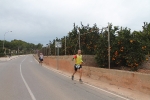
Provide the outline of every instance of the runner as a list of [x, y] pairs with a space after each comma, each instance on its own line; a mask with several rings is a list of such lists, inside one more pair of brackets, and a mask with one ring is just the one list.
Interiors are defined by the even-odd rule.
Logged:
[[74, 55], [73, 60], [75, 59], [74, 72], [72, 76], [72, 80], [74, 80], [74, 75], [77, 71], [78, 69], [80, 73], [80, 76], [79, 81], [82, 82], [82, 78], [81, 80], [82, 74], [82, 63], [83, 63], [82, 59], [81, 50], [78, 50], [78, 54]]
[[39, 64], [40, 62], [42, 66], [43, 60], [43, 55], [44, 54], [40, 53], [39, 58]]

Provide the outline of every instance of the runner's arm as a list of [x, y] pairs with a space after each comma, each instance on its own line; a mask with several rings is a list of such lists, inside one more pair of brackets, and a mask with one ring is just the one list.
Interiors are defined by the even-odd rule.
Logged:
[[72, 61], [78, 57], [76, 56], [75, 54], [72, 59]]

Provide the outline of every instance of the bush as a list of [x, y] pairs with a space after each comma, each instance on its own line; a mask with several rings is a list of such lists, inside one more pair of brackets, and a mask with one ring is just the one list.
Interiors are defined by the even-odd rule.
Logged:
[[4, 52], [5, 50], [1, 48], [0, 49], [0, 57], [4, 57], [5, 56]]
[[[130, 30], [130, 29], [125, 28], [118, 31], [118, 36], [115, 35], [115, 28], [115, 26], [113, 30], [111, 26], [110, 33], [110, 60], [111, 68], [112, 68], [117, 66], [118, 68], [122, 66], [126, 66], [130, 68], [130, 69], [135, 71], [138, 70], [138, 66], [145, 60], [145, 56], [147, 53], [148, 52], [147, 45], [145, 44], [138, 38], [141, 33], [139, 32], [135, 34], [131, 33]], [[109, 32], [104, 32], [102, 36], [101, 34], [98, 44], [99, 44], [97, 49], [96, 52], [96, 57], [97, 63], [98, 63], [100, 67], [108, 68], [108, 43], [107, 38], [108, 34], [107, 33]]]
[[6, 55], [4, 53], [0, 53], [0, 57], [4, 57]]
[[[149, 55], [150, 49], [150, 23], [144, 23], [143, 30], [141, 31], [137, 31], [131, 32], [130, 29], [126, 28], [121, 28], [114, 26], [114, 28], [111, 24], [109, 29], [110, 35], [110, 54], [111, 62], [110, 60], [111, 68], [116, 68], [116, 66], [119, 70], [122, 66], [125, 66], [131, 69], [132, 70], [138, 70], [139, 65], [146, 60], [148, 60], [148, 58], [145, 58], [145, 55]], [[79, 34], [80, 36], [80, 42], [82, 53], [82, 54], [87, 55], [96, 55], [96, 60], [100, 68], [101, 67], [108, 68], [108, 32], [107, 30], [103, 31], [103, 29], [101, 32], [95, 23], [93, 27], [88, 26], [90, 25], [84, 26], [81, 22], [81, 27], [75, 26], [75, 23], [73, 28], [66, 38], [67, 43], [66, 46], [66, 54], [69, 55], [76, 54], [78, 49], [79, 49]], [[64, 55], [65, 53], [65, 37], [64, 37], [60, 39], [56, 38], [56, 41], [61, 41], [62, 43], [62, 48], [60, 48], [60, 55]], [[55, 41], [54, 39], [50, 46], [51, 48], [51, 54], [54, 55], [55, 55]], [[46, 47], [40, 50], [40, 52], [43, 52], [45, 56], [46, 54]], [[80, 34], [76, 31], [79, 30]], [[118, 35], [115, 34], [118, 33]]]

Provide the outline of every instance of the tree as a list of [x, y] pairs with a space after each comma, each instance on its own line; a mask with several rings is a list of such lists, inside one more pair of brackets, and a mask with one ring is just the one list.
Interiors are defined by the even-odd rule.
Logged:
[[[146, 31], [147, 33], [143, 33], [147, 28], [148, 25], [146, 24], [145, 23], [143, 32], [139, 32], [135, 31], [132, 33], [131, 33], [130, 29], [126, 28], [120, 28], [120, 30], [116, 27], [112, 28], [112, 24], [110, 27], [110, 46], [111, 46], [110, 48], [111, 68], [116, 67], [126, 66], [130, 68], [132, 69], [130, 70], [137, 70], [139, 65], [145, 60], [145, 55], [149, 53], [147, 53], [149, 49], [146, 48], [150, 45], [149, 44], [148, 41], [150, 40], [149, 37], [148, 32]], [[105, 31], [100, 35], [100, 38], [98, 44], [99, 44], [97, 49], [96, 56], [97, 63], [98, 63], [100, 67], [103, 67], [108, 68], [108, 43], [107, 39], [108, 33], [109, 32]], [[118, 36], [115, 35], [116, 32], [118, 32]]]
[[[34, 50], [38, 50], [42, 48], [42, 44], [40, 44], [40, 43], [36, 45], [32, 43], [28, 43], [24, 41], [21, 40], [17, 40], [15, 39], [13, 40], [9, 42], [10, 41], [5, 41], [5, 50], [1, 50], [0, 51], [1, 55], [3, 55], [4, 57], [5, 53], [4, 53], [6, 50], [6, 55], [10, 53], [12, 50], [15, 54], [17, 50], [17, 54], [22, 54], [33, 53]], [[4, 49], [2, 47], [3, 41], [0, 41], [0, 45], [1, 49]]]

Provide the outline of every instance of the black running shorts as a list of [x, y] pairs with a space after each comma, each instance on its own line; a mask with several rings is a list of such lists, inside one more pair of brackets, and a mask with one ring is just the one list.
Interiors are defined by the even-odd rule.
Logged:
[[82, 64], [81, 66], [80, 64], [78, 68], [76, 63], [74, 66], [74, 70], [77, 71], [77, 69], [78, 69], [82, 68]]
[[43, 61], [43, 59], [39, 58], [40, 61]]

